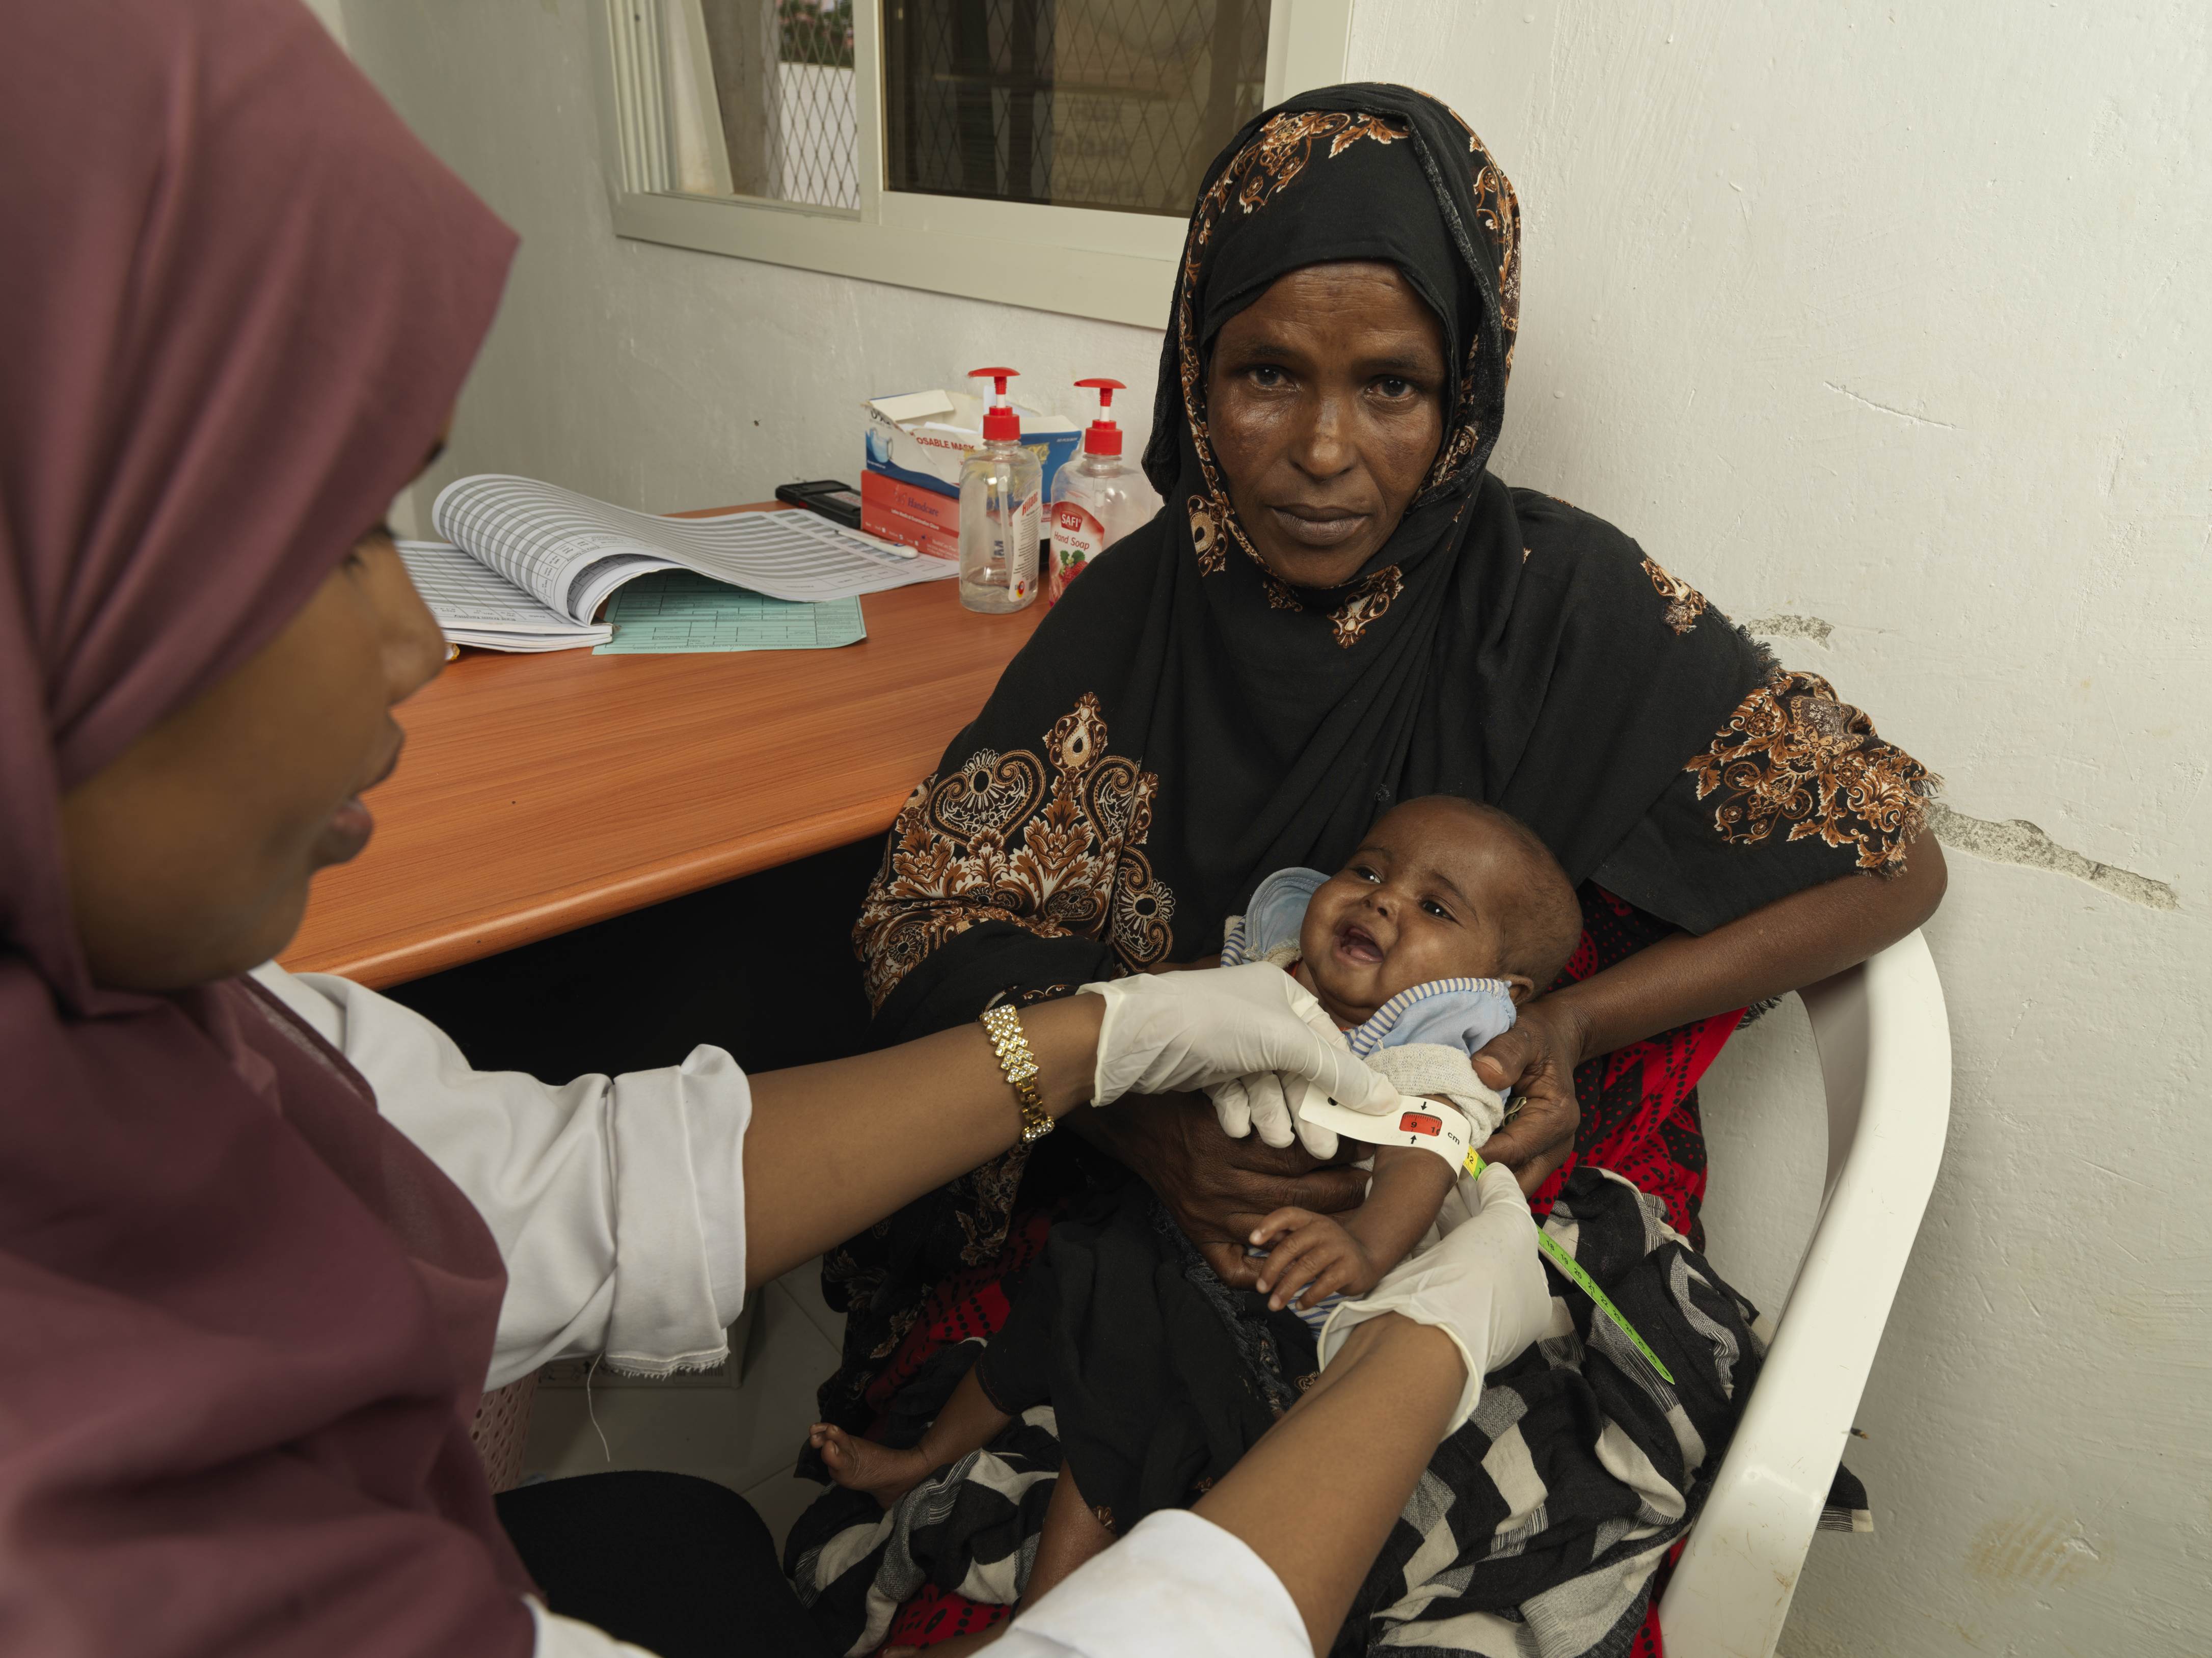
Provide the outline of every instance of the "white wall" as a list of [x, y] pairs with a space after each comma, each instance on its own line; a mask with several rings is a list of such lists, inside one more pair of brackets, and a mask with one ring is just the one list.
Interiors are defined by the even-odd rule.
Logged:
[[1015, 395], [1036, 405], [1072, 412], [1082, 405], [1074, 379], [1103, 374], [1129, 383], [1125, 431], [1147, 431], [1159, 334], [617, 239], [611, 232], [588, 28], [602, 27], [597, 0], [456, 6], [434, 0], [344, 0], [348, 45], [408, 120], [524, 237], [498, 322], [464, 398], [447, 457], [418, 500], [427, 504], [438, 483], [477, 471], [509, 471], [542, 477], [632, 507], [664, 510], [767, 499], [777, 483], [805, 477], [859, 477], [864, 397], [956, 384], [970, 367], [1004, 362], [1023, 370]]
[[[1951, 1001], [1958, 1080], [1949, 1154], [1850, 1451], [1875, 1497], [1877, 1535], [1818, 1540], [1783, 1649], [1793, 1655], [2199, 1654], [2212, 1647], [2212, 1296], [2200, 1092], [2212, 976], [2205, 645], [2212, 615], [2212, 331], [2205, 319], [2212, 53], [2201, 6], [2162, 3], [1773, 6], [1733, 0], [1618, 6], [1358, 0], [1352, 75], [1419, 83], [1456, 105], [1516, 180], [1529, 227], [1524, 320], [1500, 471], [1611, 517], [1740, 617], [1798, 616], [1784, 659], [1828, 675], [1950, 781], [1953, 888], [1929, 932]], [[601, 184], [583, 0], [453, 8], [418, 0], [347, 0], [348, 40], [409, 118], [526, 237], [503, 315], [469, 392], [444, 471], [518, 469], [641, 507], [757, 499], [784, 478], [854, 472], [854, 401], [1004, 357], [1051, 389], [1096, 372], [1132, 382], [1131, 430], [1144, 430], [1157, 335], [613, 240]], [[1792, 1004], [1732, 1047], [1709, 1091], [1716, 1256], [1757, 1297], [1779, 1297], [1818, 1190], [1822, 1146], [1809, 1045]]]
[[347, 43], [340, 0], [305, 0], [307, 9], [321, 21], [342, 46]]
[[[1763, 6], [1737, 0], [1620, 6], [1360, 0], [1352, 76], [1413, 82], [1459, 107], [1515, 179], [1528, 220], [1524, 319], [1499, 471], [1606, 514], [1740, 617], [1789, 613], [1833, 624], [1826, 637], [1779, 640], [1785, 660], [1828, 675], [1946, 778], [1958, 812], [2038, 823], [2055, 843], [2172, 885], [2180, 907], [2158, 910], [2066, 876], [1953, 853], [1950, 897], [1929, 930], [1953, 1011], [1957, 1093], [1947, 1163], [1864, 1404], [1850, 1459], [1874, 1490], [1877, 1535], [1817, 1540], [1783, 1647], [1790, 1655], [2201, 1654], [2212, 1649], [2212, 1384], [2203, 1091], [2212, 962], [2205, 641], [2212, 623], [2212, 330], [2205, 320], [2212, 157], [2206, 11], [2181, 3]], [[1822, 1163], [1808, 1042], [1795, 1005], [1732, 1050], [1707, 1102], [1716, 1168], [1709, 1218], [1720, 1264], [1770, 1302], [1788, 1281], [1777, 1234], [1800, 1236]]]

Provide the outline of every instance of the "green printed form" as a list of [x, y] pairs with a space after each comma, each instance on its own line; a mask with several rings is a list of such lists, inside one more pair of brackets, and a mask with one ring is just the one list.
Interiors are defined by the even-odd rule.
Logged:
[[665, 570], [640, 577], [619, 588], [608, 600], [604, 619], [614, 627], [613, 639], [595, 647], [594, 654], [695, 653], [823, 648], [850, 645], [866, 637], [858, 596], [819, 602], [796, 602], [774, 598], [684, 570]]

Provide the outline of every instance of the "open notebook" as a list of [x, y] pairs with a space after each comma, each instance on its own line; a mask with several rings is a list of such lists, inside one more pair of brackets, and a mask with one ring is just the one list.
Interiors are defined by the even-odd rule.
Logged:
[[593, 618], [615, 589], [648, 572], [682, 568], [776, 598], [809, 602], [844, 598], [956, 575], [956, 565], [848, 530], [802, 509], [729, 513], [702, 519], [676, 519], [634, 512], [543, 483], [501, 474], [460, 478], [440, 492], [432, 509], [433, 525], [444, 542], [401, 542], [398, 548], [416, 584], [450, 641], [505, 651], [558, 650], [605, 643], [613, 630]]

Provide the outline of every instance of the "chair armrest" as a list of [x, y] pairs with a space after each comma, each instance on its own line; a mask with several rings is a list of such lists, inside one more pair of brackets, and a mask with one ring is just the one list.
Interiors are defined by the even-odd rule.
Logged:
[[1917, 930], [1863, 965], [1802, 992], [1820, 1054], [1830, 1121], [1828, 1172], [1820, 1212], [1759, 1379], [1660, 1606], [1668, 1658], [1768, 1658], [1774, 1649], [1934, 1181], [1946, 1135], [1951, 1088], [1949, 1034], [1941, 986], [1924, 939]]

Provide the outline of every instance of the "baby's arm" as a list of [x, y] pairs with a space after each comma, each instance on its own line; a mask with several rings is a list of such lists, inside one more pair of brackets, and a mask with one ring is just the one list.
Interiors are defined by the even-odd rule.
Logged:
[[1375, 1150], [1372, 1178], [1366, 1200], [1357, 1209], [1334, 1218], [1299, 1209], [1281, 1209], [1267, 1216], [1252, 1235], [1253, 1242], [1270, 1249], [1256, 1287], [1270, 1295], [1270, 1307], [1313, 1306], [1330, 1294], [1363, 1295], [1372, 1290], [1381, 1276], [1405, 1257], [1434, 1223], [1444, 1197], [1455, 1181], [1456, 1171], [1436, 1153], [1420, 1148], [1378, 1146]]
[[[1407, 1256], [1435, 1222], [1443, 1199], [1456, 1181], [1456, 1171], [1435, 1152], [1415, 1147], [1379, 1146], [1374, 1149], [1373, 1175], [1367, 1199], [1361, 1207], [1342, 1218], [1347, 1230], [1358, 1238], [1375, 1262], [1376, 1278]], [[1372, 1281], [1359, 1286], [1361, 1294], [1373, 1287]]]

